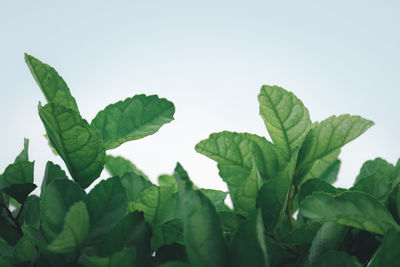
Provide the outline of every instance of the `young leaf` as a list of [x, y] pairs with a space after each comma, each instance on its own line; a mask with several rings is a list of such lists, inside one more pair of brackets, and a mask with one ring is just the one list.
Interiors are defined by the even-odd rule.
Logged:
[[110, 105], [98, 113], [91, 123], [92, 126], [100, 131], [103, 137], [105, 147], [107, 150], [115, 148], [128, 141], [135, 140], [151, 135], [158, 131], [161, 126], [172, 121], [175, 110], [173, 103], [163, 98], [160, 98], [155, 95], [148, 96], [144, 95], [138, 95]]
[[123, 217], [127, 209], [127, 199], [125, 191], [118, 176], [102, 181], [93, 188], [86, 197], [85, 201], [86, 203], [90, 218], [90, 228], [89, 239], [95, 240], [111, 230]]
[[228, 260], [228, 251], [223, 237], [221, 224], [217, 214], [215, 208], [209, 199], [203, 195], [200, 191], [192, 189], [192, 185], [186, 172], [179, 163], [175, 169], [174, 175], [177, 181], [179, 189], [182, 212], [183, 212], [184, 237], [187, 255], [191, 265], [196, 267], [207, 266], [213, 266], [217, 267], [230, 266]]
[[66, 175], [65, 171], [62, 170], [60, 166], [50, 161], [48, 161], [46, 165], [45, 170], [44, 176], [42, 182], [41, 189], [41, 193], [43, 193], [48, 185], [53, 181], [57, 179], [68, 179], [67, 175]]
[[126, 172], [132, 172], [137, 175], [139, 175], [149, 180], [148, 177], [131, 162], [128, 160], [120, 156], [116, 157], [109, 155], [107, 155], [105, 161], [105, 167], [107, 171], [112, 175], [110, 176], [120, 176], [120, 177]]
[[63, 229], [47, 247], [47, 249], [53, 252], [60, 253], [67, 253], [71, 252], [78, 251], [86, 240], [89, 232], [89, 217], [87, 209], [85, 204], [83, 201], [79, 201], [71, 206], [66, 214]]
[[82, 188], [75, 183], [70, 180], [63, 179], [63, 180], [58, 179], [53, 181], [52, 183], [48, 185], [42, 195], [40, 205], [40, 209], [42, 222], [41, 227], [45, 236], [48, 240], [52, 240], [62, 231], [66, 214], [70, 207], [75, 203], [84, 199], [85, 193]]
[[84, 188], [88, 187], [100, 174], [103, 168], [105, 157], [105, 152], [102, 141], [100, 132], [92, 128], [88, 124], [76, 111], [57, 104], [52, 103], [44, 106], [39, 105], [39, 114], [51, 142], [66, 164], [69, 171], [72, 177], [78, 184]]
[[359, 116], [342, 115], [338, 117], [332, 116], [321, 122], [314, 124], [309, 132], [299, 153], [298, 164], [298, 173], [297, 183], [300, 184], [303, 182], [302, 180], [312, 168], [316, 161], [321, 159], [332, 153], [339, 153], [335, 151], [344, 145], [358, 137], [374, 124], [374, 123]]
[[210, 189], [200, 189], [200, 192], [207, 197], [208, 197], [215, 207], [217, 211], [220, 211], [224, 209], [224, 202], [226, 197], [228, 193], [222, 191]]
[[310, 219], [321, 221], [330, 221], [364, 230], [375, 233], [381, 234], [385, 234], [388, 229], [392, 227], [396, 229], [400, 229], [386, 208], [375, 199], [369, 195], [361, 192], [345, 192], [340, 195], [332, 195], [322, 192], [317, 192], [309, 196], [301, 203], [300, 210], [301, 215]]
[[79, 113], [77, 105], [75, 99], [73, 98], [67, 85], [61, 76], [57, 72], [55, 69], [30, 55], [25, 54], [25, 60], [35, 80], [41, 89], [46, 98], [49, 103], [55, 103], [61, 105], [65, 107], [73, 110]]
[[254, 267], [261, 266], [265, 267], [269, 266], [267, 250], [264, 238], [264, 230], [263, 223], [260, 210], [256, 210], [256, 212], [252, 214], [244, 221], [240, 225], [233, 239], [230, 249], [230, 253], [232, 260], [233, 266], [239, 267], [254, 266]]
[[384, 237], [382, 244], [374, 256], [369, 266], [369, 267], [392, 266], [398, 265], [400, 256], [400, 249], [399, 245], [400, 239], [400, 231], [395, 231], [397, 230], [390, 229]]
[[29, 145], [29, 139], [25, 138], [24, 139], [24, 148], [16, 158], [14, 163], [18, 162], [19, 161], [29, 161], [28, 151]]
[[307, 134], [311, 127], [311, 122], [308, 111], [303, 104], [293, 93], [289, 92], [282, 88], [277, 86], [273, 86], [263, 85], [258, 98], [260, 105], [260, 114], [274, 143], [282, 153], [287, 160], [289, 160], [293, 154], [295, 148], [301, 146]]

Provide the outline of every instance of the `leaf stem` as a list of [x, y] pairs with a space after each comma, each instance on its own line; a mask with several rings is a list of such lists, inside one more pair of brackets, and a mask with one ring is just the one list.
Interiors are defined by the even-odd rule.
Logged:
[[3, 204], [0, 204], [0, 207], [4, 208], [5, 212], [6, 210], [7, 215], [9, 218], [13, 223], [13, 225], [10, 225], [15, 229], [16, 229], [19, 234], [23, 235], [22, 229], [21, 228], [17, 220], [17, 219], [14, 218], [11, 212], [8, 207]]

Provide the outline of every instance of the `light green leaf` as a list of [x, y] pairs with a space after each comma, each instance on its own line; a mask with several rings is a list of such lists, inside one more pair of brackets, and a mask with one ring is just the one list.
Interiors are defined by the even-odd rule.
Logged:
[[281, 168], [285, 166], [286, 162], [272, 144], [262, 137], [246, 133], [239, 133], [224, 131], [225, 132], [214, 133], [210, 135], [208, 139], [203, 140], [196, 145], [196, 151], [218, 162], [218, 167], [220, 170], [220, 176], [228, 183], [228, 187], [240, 185], [249, 174], [253, 165], [253, 161], [255, 161], [257, 169], [264, 180], [274, 177], [278, 173]]
[[91, 123], [91, 125], [99, 130], [102, 134], [106, 150], [115, 148], [128, 141], [140, 139], [146, 136], [151, 135], [157, 132], [161, 126], [172, 121], [175, 110], [173, 103], [163, 98], [160, 98], [155, 95], [148, 96], [144, 95], [135, 95], [134, 97], [109, 105], [103, 110], [98, 113]]
[[322, 192], [317, 192], [309, 196], [301, 203], [300, 210], [301, 215], [310, 219], [320, 221], [330, 221], [379, 234], [385, 234], [388, 229], [392, 227], [396, 229], [400, 229], [386, 208], [375, 199], [369, 195], [361, 192], [345, 192], [340, 195], [332, 195]]
[[112, 175], [110, 176], [120, 176], [120, 177], [126, 172], [132, 172], [137, 175], [139, 175], [143, 177], [147, 180], [149, 180], [146, 174], [145, 174], [140, 170], [130, 161], [120, 156], [115, 157], [110, 155], [107, 155], [105, 161], [105, 167], [107, 171]]
[[219, 191], [220, 190], [206, 189], [200, 189], [200, 192], [207, 197], [208, 197], [215, 207], [217, 211], [220, 211], [224, 209], [224, 203], [225, 199], [228, 194], [227, 192]]
[[282, 88], [277, 86], [273, 86], [263, 85], [258, 98], [260, 106], [260, 112], [270, 136], [274, 143], [288, 161], [291, 157], [296, 147], [300, 147], [311, 127], [311, 122], [307, 108], [303, 104], [293, 93], [289, 92]]
[[351, 256], [345, 252], [341, 251], [330, 251], [320, 257], [315, 266], [322, 267], [335, 267], [339, 266], [344, 267], [360, 267], [362, 266], [359, 262], [356, 257], [352, 256]]
[[230, 249], [230, 256], [232, 260], [233, 266], [238, 267], [242, 267], [252, 266], [256, 267], [259, 266], [265, 267], [269, 266], [267, 250], [265, 242], [264, 233], [264, 228], [260, 210], [257, 210], [252, 214], [244, 221], [240, 225], [233, 239]]
[[86, 197], [85, 202], [86, 203], [90, 218], [90, 227], [89, 240], [96, 240], [109, 231], [122, 219], [127, 209], [127, 197], [124, 188], [121, 183], [120, 178], [117, 176], [102, 181], [93, 188]]
[[80, 250], [80, 249], [86, 240], [89, 232], [89, 217], [87, 209], [85, 204], [83, 201], [79, 201], [71, 206], [66, 214], [63, 229], [47, 247], [47, 249], [53, 252], [60, 253], [67, 253], [76, 251]]
[[332, 116], [321, 122], [314, 123], [304, 142], [299, 154], [298, 163], [298, 184], [302, 183], [301, 178], [305, 177], [312, 168], [316, 161], [322, 159], [331, 153], [338, 154], [338, 152], [333, 152], [359, 136], [372, 126], [373, 122], [365, 119], [359, 116], [341, 115], [340, 117]]
[[393, 266], [397, 266], [399, 262], [400, 256], [400, 248], [399, 244], [400, 240], [400, 231], [395, 231], [397, 230], [390, 229], [386, 234], [381, 245], [375, 254], [369, 266], [370, 267]]
[[365, 162], [361, 169], [360, 173], [357, 177], [356, 181], [354, 185], [350, 190], [360, 191], [365, 192], [370, 194], [382, 203], [385, 203], [390, 194], [395, 186], [392, 180], [392, 176], [394, 169], [393, 165], [380, 158], [376, 158], [375, 160]]
[[163, 174], [158, 177], [158, 184], [161, 186], [177, 186], [175, 178], [171, 175], [169, 175]]
[[78, 184], [84, 188], [88, 187], [100, 174], [103, 168], [105, 157], [105, 152], [100, 132], [90, 127], [86, 121], [78, 113], [73, 110], [57, 104], [51, 103], [43, 107], [39, 105], [39, 114], [51, 142], [66, 164], [69, 171], [72, 177]]
[[67, 85], [61, 76], [57, 72], [54, 68], [42, 62], [30, 55], [25, 54], [25, 60], [35, 80], [41, 89], [46, 98], [49, 103], [55, 103], [65, 107], [73, 110], [79, 113], [77, 105], [75, 99], [73, 98]]
[[82, 188], [75, 183], [70, 180], [62, 179], [63, 180], [58, 179], [53, 181], [52, 183], [48, 185], [42, 195], [40, 205], [40, 210], [42, 222], [41, 227], [46, 238], [51, 241], [62, 231], [66, 214], [70, 207], [75, 203], [84, 199], [85, 193]]
[[65, 171], [62, 170], [60, 166], [50, 161], [48, 161], [46, 165], [45, 170], [44, 176], [42, 182], [41, 189], [41, 193], [44, 192], [45, 188], [53, 181], [57, 179], [68, 179], [67, 175], [66, 175]]
[[177, 181], [179, 189], [181, 206], [183, 214], [184, 237], [187, 255], [190, 262], [191, 266], [198, 267], [206, 266], [213, 267], [220, 267], [229, 266], [228, 259], [228, 250], [224, 240], [221, 224], [215, 208], [209, 199], [197, 190], [193, 190], [192, 185], [186, 172], [179, 163], [175, 169], [174, 175]]
[[183, 232], [182, 221], [181, 219], [177, 219], [165, 223], [160, 225], [153, 226], [152, 231], [153, 234], [151, 240], [151, 248], [156, 251], [157, 250], [161, 247], [166, 245], [170, 245], [174, 243], [178, 243], [183, 244], [184, 240]]

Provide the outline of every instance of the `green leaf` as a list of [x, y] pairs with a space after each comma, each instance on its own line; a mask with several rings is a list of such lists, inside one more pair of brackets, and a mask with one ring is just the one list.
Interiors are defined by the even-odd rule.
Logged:
[[117, 176], [102, 181], [98, 184], [90, 191], [85, 200], [90, 217], [90, 239], [95, 240], [111, 230], [123, 217], [127, 209], [127, 199], [125, 190], [121, 183], [120, 178]]
[[164, 223], [160, 225], [153, 226], [152, 230], [153, 234], [152, 238], [151, 239], [151, 248], [156, 251], [157, 250], [161, 247], [175, 243], [179, 243], [183, 244], [184, 240], [183, 232], [182, 221], [181, 219], [175, 219], [177, 220], [172, 220], [168, 222]]
[[344, 267], [361, 267], [362, 265], [358, 262], [357, 258], [354, 257], [342, 251], [330, 251], [328, 252], [322, 256], [320, 258], [315, 266], [324, 267], [335, 267], [339, 266]]
[[351, 190], [362, 191], [370, 194], [382, 203], [386, 201], [393, 189], [392, 175], [394, 168], [394, 166], [380, 158], [374, 159], [376, 160], [366, 162], [361, 169], [360, 174], [358, 175], [355, 183]]
[[255, 210], [257, 211], [250, 215], [247, 219], [241, 223], [233, 239], [230, 249], [230, 256], [232, 260], [233, 266], [242, 267], [251, 266], [269, 266], [267, 250], [264, 238], [264, 230], [263, 223], [260, 210]]
[[373, 122], [365, 119], [359, 116], [342, 115], [338, 117], [332, 116], [321, 122], [314, 123], [304, 142], [299, 154], [298, 163], [298, 173], [297, 183], [301, 184], [302, 180], [313, 167], [317, 160], [321, 160], [322, 159], [330, 154], [338, 154], [338, 149], [359, 136], [372, 126]]
[[270, 136], [274, 143], [288, 161], [294, 153], [294, 150], [302, 144], [307, 134], [311, 127], [311, 122], [308, 111], [303, 104], [293, 93], [289, 92], [282, 88], [277, 86], [273, 86], [263, 85], [258, 98], [260, 106], [260, 112]]
[[50, 241], [54, 239], [62, 230], [64, 225], [65, 217], [70, 207], [75, 203], [84, 199], [85, 193], [82, 188], [75, 183], [70, 180], [63, 179], [63, 180], [58, 179], [53, 181], [52, 183], [48, 185], [42, 195], [40, 205], [40, 209], [42, 222], [41, 227], [46, 238]]
[[163, 98], [160, 98], [155, 95], [148, 96], [144, 95], [135, 95], [134, 97], [109, 105], [103, 110], [98, 113], [91, 123], [91, 125], [99, 130], [102, 134], [106, 150], [115, 148], [128, 141], [140, 139], [157, 132], [161, 126], [172, 121], [175, 110], [173, 103]]
[[128, 202], [132, 202], [135, 201], [144, 190], [149, 187], [153, 184], [142, 176], [136, 175], [135, 173], [131, 172], [127, 172], [122, 175], [121, 179], [121, 183], [125, 190], [127, 197]]
[[16, 158], [14, 163], [18, 162], [19, 161], [29, 161], [28, 151], [29, 145], [29, 139], [25, 138], [24, 139], [24, 148]]
[[51, 142], [66, 164], [69, 171], [73, 179], [84, 188], [88, 187], [100, 174], [103, 168], [105, 157], [105, 153], [100, 132], [90, 127], [86, 121], [76, 111], [57, 104], [51, 103], [43, 107], [39, 105], [39, 114]]
[[177, 186], [175, 178], [171, 175], [169, 175], [163, 174], [158, 177], [158, 182], [159, 186]]
[[132, 248], [124, 248], [121, 250], [116, 252], [112, 255], [108, 257], [102, 257], [85, 255], [85, 253], [79, 260], [79, 261], [83, 266], [98, 267], [109, 267], [132, 266], [136, 266], [135, 263], [136, 258], [138, 253]]
[[124, 247], [135, 248], [136, 252], [136, 266], [145, 266], [148, 260], [148, 256], [150, 255], [150, 238], [151, 232], [150, 228], [144, 219], [143, 214], [137, 212], [133, 212], [127, 214], [110, 232], [106, 234], [100, 243], [96, 247], [98, 255], [109, 256], [123, 249]]
[[310, 195], [314, 192], [324, 192], [332, 194], [338, 194], [338, 192], [335, 187], [330, 184], [329, 183], [319, 179], [312, 179], [308, 180], [302, 185], [299, 193], [298, 198], [299, 203], [301, 203], [306, 197]]
[[147, 180], [149, 180], [148, 177], [131, 162], [128, 160], [120, 156], [115, 157], [110, 155], [107, 155], [105, 161], [105, 167], [108, 172], [113, 176], [119, 176], [121, 177], [124, 173], [132, 171], [134, 174], [139, 175], [143, 177]]
[[65, 172], [62, 170], [60, 166], [50, 161], [48, 161], [45, 168], [45, 171], [41, 186], [41, 192], [44, 192], [45, 188], [53, 181], [57, 179], [68, 179], [68, 178]]
[[57, 72], [54, 68], [42, 62], [30, 55], [25, 54], [25, 60], [35, 80], [41, 89], [46, 98], [49, 103], [55, 103], [65, 107], [73, 110], [79, 113], [77, 105], [75, 99], [73, 98], [67, 85], [61, 76]]
[[15, 224], [10, 218], [8, 211], [9, 210], [2, 206], [0, 206], [0, 237], [5, 240], [8, 244], [15, 245], [21, 237], [22, 233], [20, 232], [18, 228]]
[[339, 224], [331, 222], [325, 222], [321, 227], [316, 234], [312, 242], [311, 246], [309, 250], [309, 254], [308, 259], [311, 265], [315, 264], [320, 257], [326, 253], [331, 250], [336, 250], [340, 245], [344, 239], [349, 230], [349, 227]]
[[196, 145], [196, 151], [218, 162], [218, 167], [220, 171], [220, 175], [227, 184], [231, 192], [231, 187], [236, 187], [240, 185], [250, 173], [253, 165], [253, 161], [255, 161], [257, 169], [260, 173], [261, 177], [265, 180], [272, 178], [279, 172], [281, 168], [285, 166], [286, 162], [272, 144], [262, 137], [246, 133], [239, 133], [224, 131], [225, 132], [214, 133], [210, 135], [208, 139], [203, 140]]
[[331, 184], [336, 181], [340, 166], [340, 160], [338, 160], [338, 156], [340, 153], [340, 148], [330, 153], [324, 157], [315, 161], [310, 169], [306, 175], [302, 176], [304, 174], [300, 173], [296, 176], [295, 181], [296, 185], [300, 182], [303, 183], [310, 179], [317, 178], [325, 181]]
[[281, 170], [273, 179], [266, 180], [261, 188], [258, 193], [257, 200], [257, 208], [261, 208], [264, 225], [267, 232], [272, 233], [276, 230], [277, 226], [281, 223], [286, 211], [289, 191], [291, 185], [294, 169], [296, 162], [297, 157], [293, 156], [291, 160], [286, 167]]
[[155, 225], [160, 225], [171, 220], [175, 219], [180, 217], [179, 208], [179, 203], [175, 191], [174, 187], [159, 187], [152, 185], [143, 191], [140, 195], [138, 199], [134, 202], [133, 206], [135, 210], [143, 211], [146, 221], [151, 223]]
[[80, 250], [87, 238], [89, 231], [89, 217], [87, 209], [85, 204], [83, 201], [79, 201], [71, 206], [66, 214], [63, 229], [47, 247], [47, 249], [53, 252], [60, 253], [67, 253], [76, 251]]
[[34, 260], [34, 258], [37, 253], [34, 244], [29, 237], [28, 237], [24, 235], [18, 242], [15, 247], [13, 253], [13, 258], [14, 264], [21, 264], [25, 262], [29, 262]]
[[320, 221], [330, 221], [364, 230], [375, 233], [384, 234], [391, 227], [398, 229], [399, 227], [394, 220], [386, 208], [375, 199], [369, 195], [361, 192], [345, 192], [340, 195], [332, 195], [322, 192], [317, 192], [309, 196], [301, 203], [300, 210], [301, 215], [310, 219]]
[[400, 231], [395, 231], [397, 230], [390, 229], [386, 234], [381, 245], [373, 257], [369, 267], [392, 266], [397, 266], [399, 262], [400, 254], [400, 249], [399, 245], [400, 239]]
[[200, 192], [207, 197], [208, 197], [215, 207], [217, 211], [220, 211], [224, 209], [224, 203], [225, 199], [228, 194], [227, 192], [219, 191], [220, 190], [206, 189], [200, 189]]
[[34, 162], [25, 161], [23, 160], [19, 160], [14, 163], [9, 165], [5, 170], [2, 176], [1, 182], [4, 193], [16, 199], [19, 203], [23, 203], [28, 195], [37, 187], [33, 183], [33, 176]]
[[26, 199], [22, 210], [18, 219], [19, 224], [22, 225], [28, 224], [29, 225], [36, 229], [39, 229], [40, 225], [40, 198], [34, 195], [31, 195]]
[[342, 162], [338, 159], [337, 158], [334, 162], [329, 165], [319, 177], [319, 179], [320, 179], [331, 184], [335, 182], [337, 179], [341, 163]]
[[168, 262], [161, 265], [160, 267], [189, 267], [191, 266], [187, 263], [178, 261], [170, 261], [172, 262]]
[[210, 200], [199, 191], [192, 189], [192, 185], [186, 172], [179, 163], [175, 169], [174, 175], [177, 181], [179, 189], [181, 206], [183, 214], [184, 237], [187, 255], [192, 266], [219, 266], [217, 267], [229, 266], [228, 259], [228, 251], [223, 237], [221, 223], [214, 207]]

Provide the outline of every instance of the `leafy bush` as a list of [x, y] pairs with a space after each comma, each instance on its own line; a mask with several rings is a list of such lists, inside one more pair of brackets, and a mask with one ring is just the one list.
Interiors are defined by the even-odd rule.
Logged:
[[[0, 177], [0, 266], [161, 266], [165, 267], [194, 266], [342, 266], [394, 266], [400, 264], [400, 226], [400, 161], [394, 166], [380, 158], [368, 161], [363, 166], [351, 189], [335, 188], [332, 184], [336, 179], [340, 164], [338, 157], [341, 147], [366, 131], [374, 123], [358, 116], [343, 115], [330, 117], [323, 121], [312, 123], [307, 109], [295, 95], [277, 86], [263, 86], [259, 95], [260, 112], [272, 141], [250, 133], [222, 132], [212, 134], [194, 147], [198, 152], [216, 161], [221, 178], [227, 183], [233, 208], [223, 204], [228, 193], [194, 186], [184, 168], [178, 163], [173, 174], [159, 176], [157, 185], [153, 184], [145, 174], [124, 158], [106, 155], [106, 150], [113, 149], [130, 140], [136, 140], [155, 133], [163, 125], [173, 120], [174, 104], [157, 96], [138, 95], [108, 106], [97, 114], [90, 124], [81, 117], [77, 104], [65, 82], [54, 69], [31, 56], [26, 54], [25, 59], [35, 79], [48, 101], [46, 105], [39, 104], [38, 110], [51, 146], [65, 162], [69, 175], [59, 166], [49, 161], [46, 166], [39, 197], [30, 193], [36, 188], [33, 176], [34, 163], [28, 160], [28, 139], [22, 151]], [[84, 190], [98, 178], [104, 167], [113, 177], [100, 181], [89, 193]]]

